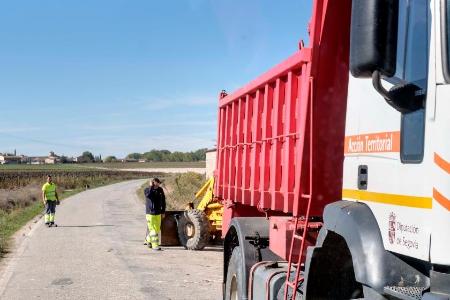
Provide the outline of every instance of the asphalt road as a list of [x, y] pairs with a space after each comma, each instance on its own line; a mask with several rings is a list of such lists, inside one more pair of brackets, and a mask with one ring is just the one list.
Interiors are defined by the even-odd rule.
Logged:
[[56, 216], [57, 228], [46, 228], [41, 220], [30, 228], [10, 256], [3, 263], [0, 276], [0, 299], [208, 299], [221, 299], [222, 254], [221, 249], [213, 248], [196, 252], [184, 250], [180, 247], [165, 248], [160, 252], [153, 252], [142, 244], [145, 233], [145, 224], [144, 205], [138, 200], [135, 191], [144, 181], [129, 181], [83, 192], [65, 200], [57, 208]]

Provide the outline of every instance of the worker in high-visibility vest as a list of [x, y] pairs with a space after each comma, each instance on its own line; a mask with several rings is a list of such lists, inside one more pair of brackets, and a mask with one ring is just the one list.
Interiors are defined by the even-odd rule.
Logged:
[[53, 181], [51, 175], [47, 175], [47, 181], [42, 187], [42, 198], [45, 208], [45, 217], [44, 215], [45, 224], [49, 227], [53, 226], [57, 226], [55, 223], [55, 219], [56, 205], [59, 204], [59, 200], [58, 195], [56, 189], [57, 189], [56, 185]]
[[147, 233], [145, 243], [149, 247], [153, 250], [157, 251], [161, 250], [160, 245], [159, 239], [159, 235], [161, 228], [161, 221], [164, 216], [165, 211], [166, 207], [165, 196], [163, 189], [161, 187], [161, 181], [157, 178], [155, 178], [150, 181], [149, 187], [144, 190], [146, 201], [146, 211], [147, 229]]

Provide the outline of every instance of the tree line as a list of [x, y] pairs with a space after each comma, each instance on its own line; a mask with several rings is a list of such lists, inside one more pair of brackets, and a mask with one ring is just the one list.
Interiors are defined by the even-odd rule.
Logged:
[[78, 163], [85, 163], [102, 162], [102, 158], [101, 155], [95, 156], [89, 151], [84, 151], [81, 156], [78, 157], [77, 160]]
[[[151, 162], [187, 162], [204, 161], [206, 158], [206, 154], [207, 148], [203, 148], [195, 151], [187, 152], [182, 152], [178, 151], [172, 152], [168, 150], [157, 150], [155, 149], [147, 152], [141, 153], [131, 153], [126, 156], [126, 159], [131, 160], [143, 160]], [[107, 162], [114, 162], [119, 160], [114, 156], [107, 156], [104, 161]]]
[[144, 159], [148, 161], [161, 162], [185, 162], [200, 161], [204, 161], [206, 157], [206, 153], [207, 149], [203, 148], [195, 151], [187, 152], [182, 152], [178, 151], [172, 152], [168, 150], [152, 150], [148, 152], [142, 153], [131, 153], [127, 155], [127, 159]]

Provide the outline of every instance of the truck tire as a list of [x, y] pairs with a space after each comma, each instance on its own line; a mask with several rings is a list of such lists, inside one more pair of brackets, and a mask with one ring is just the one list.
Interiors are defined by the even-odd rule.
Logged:
[[210, 224], [204, 212], [196, 209], [192, 209], [184, 212], [180, 219], [178, 223], [178, 234], [180, 242], [186, 249], [191, 250], [201, 250], [206, 246], [209, 241], [210, 237]]
[[244, 277], [243, 266], [243, 261], [242, 257], [241, 248], [238, 246], [233, 249], [231, 257], [228, 266], [225, 288], [224, 300], [236, 300], [247, 299], [247, 295], [244, 294], [246, 289], [244, 287], [246, 281]]
[[364, 299], [363, 287], [362, 284], [356, 281], [352, 257], [346, 242], [341, 236], [331, 231], [329, 231], [325, 240], [320, 248], [315, 252], [309, 267], [309, 271], [307, 275], [307, 285], [305, 298], [310, 299], [332, 299], [336, 300], [359, 299]]

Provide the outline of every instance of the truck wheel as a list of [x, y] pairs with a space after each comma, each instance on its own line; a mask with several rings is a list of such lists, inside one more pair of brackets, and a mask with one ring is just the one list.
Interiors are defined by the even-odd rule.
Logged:
[[238, 245], [233, 250], [229, 263], [228, 268], [226, 280], [224, 300], [233, 300], [246, 299], [247, 295], [244, 295], [245, 290], [243, 285], [246, 284], [243, 272], [243, 265], [241, 249]]
[[181, 243], [186, 249], [193, 250], [201, 250], [206, 246], [209, 241], [210, 237], [210, 224], [204, 212], [196, 209], [194, 209], [185, 211], [179, 221], [178, 226], [178, 235]]
[[313, 257], [310, 264], [306, 292], [305, 299], [332, 299], [336, 300], [357, 299], [364, 299], [363, 287], [362, 284], [356, 281], [351, 253], [343, 237], [331, 231], [330, 230], [321, 248]]

